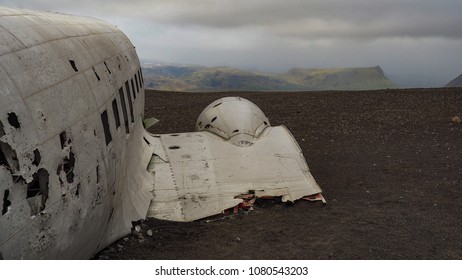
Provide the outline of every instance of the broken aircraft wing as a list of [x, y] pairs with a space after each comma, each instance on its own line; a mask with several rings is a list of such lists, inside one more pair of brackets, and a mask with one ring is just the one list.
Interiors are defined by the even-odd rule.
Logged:
[[238, 97], [217, 100], [204, 110], [198, 120], [196, 127], [199, 132], [164, 135], [159, 135], [153, 139], [154, 151], [148, 170], [155, 176], [153, 197], [148, 216], [160, 219], [179, 221], [190, 221], [203, 218], [220, 213], [243, 202], [241, 195], [252, 194], [256, 197], [282, 197], [282, 201], [294, 201], [303, 197], [321, 193], [321, 190], [310, 173], [301, 150], [290, 132], [283, 126], [271, 127], [268, 120], [257, 106], [247, 100]]

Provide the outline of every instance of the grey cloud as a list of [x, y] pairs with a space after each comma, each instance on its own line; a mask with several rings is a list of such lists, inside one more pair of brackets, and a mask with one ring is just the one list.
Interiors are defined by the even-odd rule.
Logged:
[[358, 38], [369, 38], [402, 36], [415, 37], [441, 37], [462, 38], [462, 16], [462, 2], [452, 1], [430, 1], [426, 0], [390, 1], [368, 1], [360, 0], [342, 1], [316, 0], [312, 1], [294, 0], [285, 1], [267, 0], [226, 0], [220, 1], [205, 0], [191, 2], [187, 5], [182, 1], [163, 2], [160, 7], [150, 17], [150, 21], [187, 27], [194, 26], [199, 26], [217, 29], [227, 29], [253, 27], [260, 27], [268, 32], [289, 36], [323, 38], [353, 37]]
[[152, 0], [124, 1], [120, 0], [108, 1], [100, 1], [82, 0], [77, 3], [69, 0], [57, 1], [46, 0], [42, 1], [19, 0], [3, 2], [19, 5], [28, 5], [34, 7], [42, 7], [52, 10], [72, 10], [80, 14], [103, 15], [107, 17], [121, 17], [138, 18], [149, 21], [153, 24], [173, 25], [188, 28], [195, 26], [217, 29], [233, 29], [253, 27], [260, 27], [268, 32], [286, 36], [325, 38], [349, 37], [356, 38], [367, 38], [403, 36], [416, 37], [439, 37], [462, 38], [462, 2], [454, 0], [433, 1], [429, 0], [381, 0], [377, 1], [359, 0], [212, 0]]
[[82, 0], [78, 1], [64, 0], [59, 1], [49, 0], [34, 1], [30, 0], [0, 0], [0, 5], [12, 6], [84, 15], [104, 19], [116, 25], [124, 31], [136, 46], [141, 59], [151, 59], [177, 63], [212, 65], [226, 65], [272, 71], [284, 71], [292, 67], [345, 67], [381, 65], [384, 71], [405, 81], [414, 76], [414, 81], [408, 85], [429, 85], [440, 86], [462, 72], [462, 57], [460, 53], [462, 44], [462, 0], [442, 0], [438, 1], [422, 0], [212, 0], [138, 0], [134, 1], [120, 0]]

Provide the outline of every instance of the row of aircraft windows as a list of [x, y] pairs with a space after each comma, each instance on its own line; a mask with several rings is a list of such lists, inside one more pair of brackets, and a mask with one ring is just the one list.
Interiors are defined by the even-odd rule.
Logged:
[[[119, 88], [119, 98], [121, 103], [123, 116], [123, 123], [125, 127], [125, 131], [128, 135], [130, 132], [130, 128], [129, 123], [134, 123], [134, 119], [133, 104], [136, 101], [137, 95], [143, 87], [144, 80], [142, 74], [141, 69], [139, 69], [134, 75], [133, 77], [126, 81], [123, 86]], [[101, 113], [101, 119], [105, 136], [106, 145], [110, 144], [112, 140], [112, 135], [110, 129], [109, 122], [109, 118], [106, 110]], [[121, 126], [121, 119], [119, 113], [117, 97], [114, 97], [112, 104], [112, 109], [114, 117], [116, 130]], [[128, 106], [129, 112], [127, 109], [126, 101], [125, 96], [127, 97], [128, 102]], [[128, 117], [130, 112], [130, 118]]]

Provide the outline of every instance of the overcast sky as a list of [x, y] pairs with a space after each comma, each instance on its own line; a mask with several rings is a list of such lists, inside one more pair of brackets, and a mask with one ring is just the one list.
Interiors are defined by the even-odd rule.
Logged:
[[441, 86], [462, 73], [462, 0], [456, 0], [253, 0], [55, 0], [0, 0], [0, 4], [6, 6], [55, 11], [101, 18], [117, 26], [126, 33], [136, 47], [141, 60], [153, 60], [167, 63], [196, 64], [211, 66], [229, 66], [275, 72], [283, 72], [293, 67], [315, 68], [324, 67], [363, 67], [380, 65], [390, 78], [401, 85], [414, 86]]

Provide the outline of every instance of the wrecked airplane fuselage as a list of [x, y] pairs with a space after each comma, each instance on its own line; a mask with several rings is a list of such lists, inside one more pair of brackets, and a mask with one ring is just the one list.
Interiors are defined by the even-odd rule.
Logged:
[[299, 147], [286, 128], [270, 126], [265, 116], [253, 103], [237, 98], [222, 99], [213, 103], [201, 114], [196, 125], [196, 132], [165, 135], [151, 135], [144, 130], [144, 89], [140, 63], [134, 47], [120, 30], [100, 20], [66, 15], [0, 7], [0, 200], [2, 208], [0, 219], [0, 257], [7, 259], [85, 259], [130, 232], [132, 222], [150, 216], [163, 219], [189, 221], [213, 215], [243, 202], [242, 195], [251, 193], [255, 196], [279, 196], [291, 201], [322, 192], [311, 176]]

